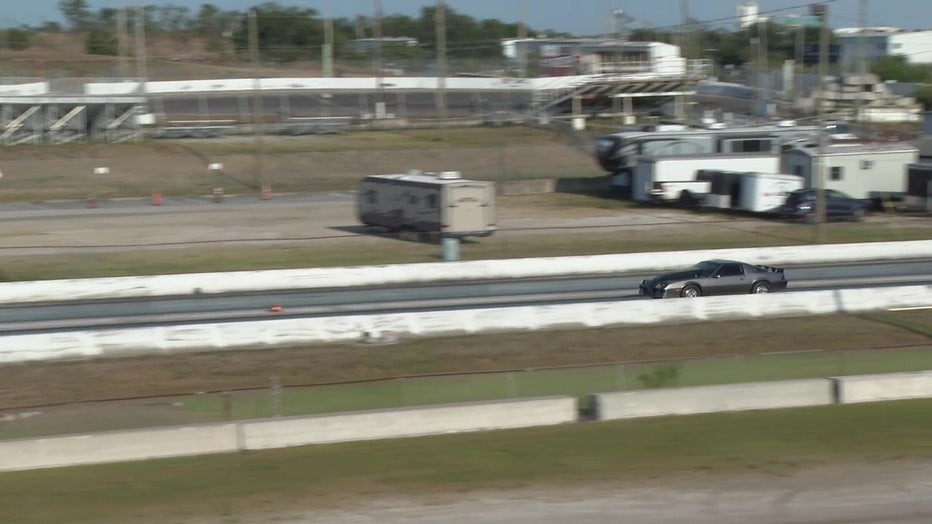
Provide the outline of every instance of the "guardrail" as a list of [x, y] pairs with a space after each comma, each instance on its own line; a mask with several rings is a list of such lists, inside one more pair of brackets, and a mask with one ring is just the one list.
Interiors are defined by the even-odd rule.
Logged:
[[916, 241], [790, 246], [766, 248], [747, 248], [535, 258], [344, 267], [142, 276], [15, 282], [0, 283], [0, 303], [6, 304], [31, 302], [153, 297], [158, 296], [240, 292], [294, 289], [339, 288], [433, 282], [523, 278], [538, 278], [588, 274], [612, 274], [661, 271], [689, 266], [701, 260], [719, 258], [740, 260], [751, 263], [775, 265], [788, 264], [815, 264], [832, 262], [917, 259], [932, 258], [932, 240]]

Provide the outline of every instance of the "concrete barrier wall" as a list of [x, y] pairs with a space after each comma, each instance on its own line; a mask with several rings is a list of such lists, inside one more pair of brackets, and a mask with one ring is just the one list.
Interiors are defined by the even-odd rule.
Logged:
[[932, 398], [932, 371], [911, 372], [850, 376], [832, 377], [835, 387], [838, 403], [854, 403], [876, 401], [923, 398]]
[[364, 411], [313, 416], [249, 421], [240, 424], [242, 449], [264, 449], [315, 444], [464, 432], [541, 426], [575, 422], [579, 413], [575, 397], [545, 397], [478, 403], [470, 403], [412, 407], [404, 409]]
[[576, 397], [556, 396], [475, 403], [453, 404], [299, 417], [256, 420], [231, 423], [86, 434], [0, 442], [0, 471], [10, 471], [218, 453], [371, 439], [408, 437], [449, 433], [542, 426], [576, 422], [578, 417]]
[[590, 397], [596, 419], [600, 421], [655, 416], [693, 414], [715, 412], [827, 405], [833, 403], [832, 381], [828, 379], [806, 379], [769, 382], [747, 383], [693, 387], [628, 391], [596, 394]]
[[415, 337], [566, 328], [585, 328], [663, 323], [676, 323], [770, 317], [785, 317], [929, 306], [932, 295], [932, 286], [902, 286], [885, 288], [857, 289], [708, 297], [685, 300], [637, 300], [537, 306], [502, 307], [470, 310], [280, 319], [249, 322], [240, 322], [18, 335], [0, 337], [0, 363], [102, 356], [116, 356], [179, 352], [196, 350], [277, 347], [297, 344], [350, 342], [389, 334], [394, 337]]
[[26, 440], [0, 441], [0, 471], [8, 471], [151, 459], [236, 451], [238, 447], [236, 425], [231, 423], [184, 427], [162, 428], [63, 436]]
[[716, 258], [736, 259], [754, 263], [776, 265], [875, 260], [895, 260], [932, 257], [932, 240], [902, 242], [791, 246], [768, 248], [751, 248], [580, 256], [345, 267], [121, 277], [0, 283], [0, 303], [8, 304], [29, 302], [162, 296], [291, 289], [344, 288], [358, 286], [394, 285], [411, 283], [516, 278], [552, 277], [579, 274], [606, 274], [662, 271], [689, 266], [701, 260]]

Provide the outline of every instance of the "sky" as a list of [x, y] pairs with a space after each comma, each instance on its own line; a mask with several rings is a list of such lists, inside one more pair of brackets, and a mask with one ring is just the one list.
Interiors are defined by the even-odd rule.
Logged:
[[[677, 24], [682, 20], [681, 0], [446, 0], [447, 5], [458, 12], [480, 19], [493, 18], [508, 22], [516, 22], [524, 18], [530, 28], [540, 31], [549, 29], [579, 35], [598, 35], [613, 31], [613, 24], [609, 15], [614, 9], [621, 9], [631, 18], [630, 27], [665, 27]], [[907, 29], [932, 29], [932, 3], [928, 0], [866, 0], [868, 5], [868, 26], [892, 26]], [[37, 26], [46, 21], [64, 22], [55, 0], [30, 0], [0, 14], [1, 26], [12, 27], [22, 25]], [[203, 3], [211, 3], [225, 10], [245, 11], [266, 1], [260, 0], [88, 0], [92, 12], [106, 7], [135, 6], [137, 2], [146, 5], [172, 5], [189, 7], [194, 13]], [[280, 5], [314, 8], [324, 15], [332, 5], [334, 17], [352, 17], [359, 14], [372, 16], [374, 12], [374, 0], [277, 0]], [[717, 21], [718, 26], [734, 27], [732, 20], [739, 0], [688, 0], [689, 15], [703, 21]], [[822, 0], [830, 3], [829, 23], [833, 27], [855, 27], [859, 25], [859, 13], [862, 0]], [[436, 0], [381, 0], [383, 14], [417, 16], [421, 7], [435, 4]], [[792, 13], [805, 13], [810, 2], [801, 0], [757, 0], [761, 12], [775, 11], [775, 18]]]

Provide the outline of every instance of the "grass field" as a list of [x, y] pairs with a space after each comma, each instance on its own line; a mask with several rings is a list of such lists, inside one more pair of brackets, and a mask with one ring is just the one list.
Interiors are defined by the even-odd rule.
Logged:
[[[794, 350], [788, 345], [786, 351], [761, 354], [728, 354], [707, 358], [677, 359], [654, 362], [636, 362], [540, 369], [529, 367], [508, 371], [410, 376], [313, 386], [297, 386], [293, 381], [282, 384], [281, 377], [271, 377], [268, 387], [222, 393], [179, 395], [113, 402], [69, 405], [26, 410], [40, 415], [0, 425], [0, 439], [8, 439], [202, 422], [386, 408], [405, 406], [553, 395], [571, 395], [579, 397], [581, 406], [588, 406], [588, 395], [599, 392], [664, 387], [675, 387], [921, 370], [932, 369], [932, 347], [855, 351]], [[932, 338], [931, 325], [886, 313], [888, 319]], [[535, 361], [544, 364], [549, 358], [542, 354]], [[922, 318], [913, 313], [912, 319]]]
[[433, 494], [454, 493], [462, 496], [479, 489], [622, 483], [629, 486], [652, 478], [655, 482], [700, 474], [710, 482], [720, 475], [752, 473], [782, 476], [809, 467], [837, 463], [871, 463], [890, 460], [923, 460], [932, 458], [932, 426], [928, 420], [932, 400], [918, 400], [856, 405], [840, 405], [815, 408], [668, 417], [447, 436], [338, 444], [200, 457], [0, 474], [0, 521], [22, 524], [57, 522], [81, 523], [140, 522], [189, 522], [208, 517], [224, 522], [255, 522], [289, 510], [309, 511], [394, 496], [428, 497]]

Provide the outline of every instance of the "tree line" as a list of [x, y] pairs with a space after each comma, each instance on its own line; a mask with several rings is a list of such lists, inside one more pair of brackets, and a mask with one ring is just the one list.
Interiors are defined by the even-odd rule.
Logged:
[[[255, 11], [256, 39], [255, 46], [263, 61], [319, 60], [325, 40], [325, 20], [321, 13], [312, 8], [288, 6], [272, 1], [261, 3], [247, 11], [225, 10], [212, 3], [205, 3], [194, 9], [171, 4], [147, 5], [129, 10], [121, 20], [119, 9], [107, 7], [92, 11], [87, 0], [59, 0], [58, 7], [66, 23], [47, 22], [38, 28], [19, 27], [6, 30], [6, 45], [12, 49], [28, 49], [31, 34], [37, 31], [73, 31], [85, 35], [85, 51], [92, 54], [117, 55], [120, 26], [132, 34], [141, 21], [147, 37], [205, 38], [211, 50], [225, 53], [228, 58], [247, 59], [250, 55], [249, 11]], [[666, 28], [636, 28], [624, 35], [628, 40], [665, 42], [680, 45], [684, 57], [710, 59], [719, 67], [740, 67], [752, 62], [778, 68], [786, 59], [800, 59], [800, 44], [818, 44], [820, 28], [808, 26], [799, 28], [772, 22], [737, 30], [709, 26], [693, 18], [684, 25]], [[332, 21], [334, 58], [342, 60], [372, 57], [374, 46], [352, 45], [356, 40], [376, 37], [406, 37], [416, 40], [416, 46], [401, 41], [384, 43], [377, 48], [384, 60], [431, 60], [436, 52], [436, 5], [422, 7], [417, 17], [395, 14], [378, 17], [361, 15], [351, 18], [337, 18]], [[493, 19], [477, 19], [446, 6], [445, 15], [447, 56], [453, 59], [501, 59], [501, 39], [519, 37], [520, 25]], [[907, 82], [932, 82], [932, 67], [906, 63], [901, 57], [893, 57], [872, 63], [872, 70], [885, 79]], [[542, 31], [526, 27], [527, 37], [567, 37], [571, 35], [550, 30]]]
[[[213, 51], [231, 51], [242, 58], [250, 53], [249, 12], [254, 11], [258, 41], [254, 43], [264, 61], [290, 61], [302, 59], [319, 59], [325, 40], [324, 16], [317, 10], [305, 7], [285, 6], [275, 2], [264, 2], [246, 11], [224, 10], [214, 4], [205, 3], [195, 10], [175, 5], [149, 5], [128, 12], [125, 23], [128, 32], [134, 32], [137, 24], [141, 21], [148, 36], [204, 37]], [[416, 46], [401, 42], [386, 42], [379, 48], [385, 58], [428, 59], [433, 55], [436, 43], [436, 6], [422, 7], [418, 17], [394, 14], [380, 17], [377, 26], [375, 17], [363, 15], [333, 19], [333, 47], [336, 58], [352, 58], [372, 52], [371, 48], [351, 45], [354, 40], [375, 37], [377, 31], [384, 37], [407, 37], [417, 41]], [[464, 58], [496, 58], [501, 56], [501, 38], [515, 38], [519, 33], [519, 24], [490, 19], [478, 20], [447, 7], [445, 14], [449, 55]], [[89, 9], [87, 0], [59, 0], [58, 7], [67, 23], [66, 28], [49, 21], [41, 29], [49, 31], [73, 31], [95, 36], [86, 38], [86, 51], [93, 54], [116, 54], [119, 9], [103, 8], [94, 13]], [[538, 31], [526, 30], [528, 37], [538, 36]]]

